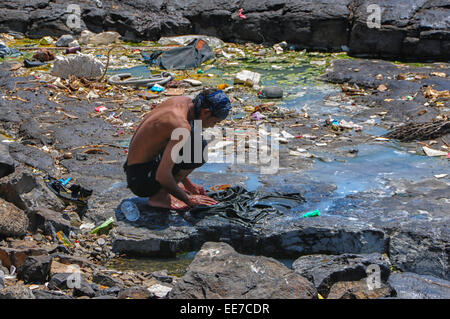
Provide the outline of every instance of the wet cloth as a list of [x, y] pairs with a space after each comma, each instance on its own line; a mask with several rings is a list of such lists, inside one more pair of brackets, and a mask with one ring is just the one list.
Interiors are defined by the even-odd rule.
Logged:
[[157, 51], [151, 54], [144, 53], [143, 56], [147, 63], [159, 65], [158, 66], [163, 69], [171, 69], [180, 70], [198, 68], [202, 63], [215, 57], [213, 51], [205, 41], [201, 39], [195, 39], [183, 47], [175, 48], [164, 52], [162, 51]]
[[19, 51], [13, 48], [12, 49], [8, 47], [2, 42], [0, 40], [0, 58], [2, 58], [10, 56], [17, 56], [21, 54]]
[[248, 191], [243, 187], [238, 185], [222, 191], [207, 192], [207, 195], [219, 202], [217, 205], [209, 206], [197, 206], [189, 212], [195, 218], [201, 218], [207, 215], [217, 215], [247, 227], [251, 227], [256, 223], [269, 215], [280, 215], [289, 212], [293, 208], [305, 201], [304, 197], [298, 193], [278, 193], [280, 192], [267, 193], [260, 191]]
[[[150, 161], [146, 163], [141, 163], [130, 165], [126, 161], [123, 167], [127, 177], [128, 188], [136, 195], [140, 197], [149, 197], [155, 195], [162, 187], [160, 183], [156, 179], [156, 173], [162, 158], [164, 150]], [[195, 163], [194, 150], [194, 140], [192, 131], [190, 141], [191, 145], [190, 149], [191, 153], [191, 163], [180, 162], [175, 164], [172, 170], [172, 174], [175, 175], [181, 170], [192, 170], [201, 166], [207, 161], [203, 157], [201, 163]], [[202, 138], [202, 153], [207, 146], [207, 142]], [[178, 155], [183, 156], [183, 147]]]

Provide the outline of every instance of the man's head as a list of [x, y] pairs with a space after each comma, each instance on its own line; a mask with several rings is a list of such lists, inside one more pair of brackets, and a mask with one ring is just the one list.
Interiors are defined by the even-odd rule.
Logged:
[[195, 118], [202, 120], [202, 126], [205, 128], [212, 127], [227, 117], [229, 112], [231, 108], [231, 104], [229, 99], [223, 91], [214, 89], [205, 89], [193, 99], [195, 114]]

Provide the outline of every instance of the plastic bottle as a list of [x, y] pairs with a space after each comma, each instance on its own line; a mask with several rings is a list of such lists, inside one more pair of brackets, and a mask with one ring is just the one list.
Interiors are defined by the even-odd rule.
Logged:
[[121, 205], [120, 210], [121, 208], [121, 211], [127, 219], [127, 220], [131, 221], [135, 221], [138, 220], [140, 215], [138, 207], [132, 202], [130, 201], [124, 201]]

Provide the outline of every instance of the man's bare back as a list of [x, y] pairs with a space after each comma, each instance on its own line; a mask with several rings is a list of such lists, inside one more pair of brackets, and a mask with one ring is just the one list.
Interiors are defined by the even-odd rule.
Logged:
[[192, 100], [188, 97], [175, 97], [166, 101], [158, 106], [147, 115], [142, 123], [138, 127], [129, 147], [128, 165], [130, 165], [147, 162], [159, 154], [164, 150], [171, 138], [172, 131], [176, 128], [185, 128], [191, 130], [188, 120], [188, 114], [189, 108], [193, 106]]

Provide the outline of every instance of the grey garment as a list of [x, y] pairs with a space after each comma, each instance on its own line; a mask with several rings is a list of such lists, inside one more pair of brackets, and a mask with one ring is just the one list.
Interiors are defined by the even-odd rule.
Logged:
[[[196, 68], [200, 66], [202, 63], [215, 57], [214, 53], [207, 43], [203, 40], [199, 39], [195, 39], [187, 45], [183, 47], [171, 49], [171, 50], [164, 52], [156, 59], [155, 64], [164, 69], [174, 69], [179, 70]], [[203, 41], [204, 45], [200, 49], [196, 49], [199, 44], [199, 41]]]

